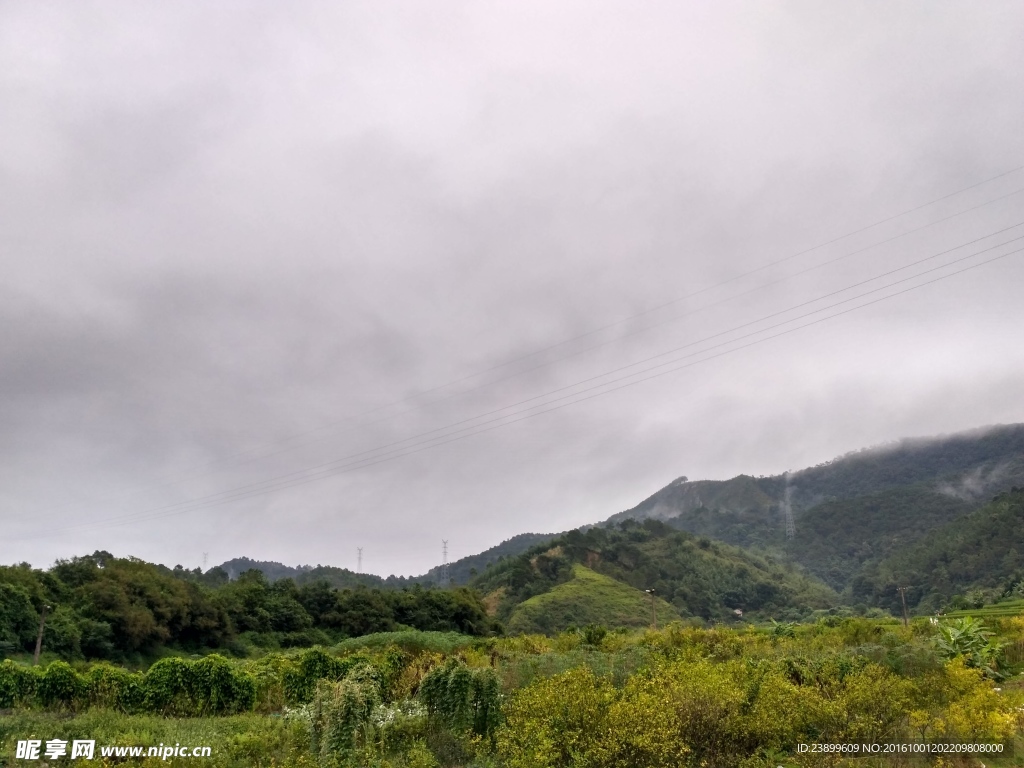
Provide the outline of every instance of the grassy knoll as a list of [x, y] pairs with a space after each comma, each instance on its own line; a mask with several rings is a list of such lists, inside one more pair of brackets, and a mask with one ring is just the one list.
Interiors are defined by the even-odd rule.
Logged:
[[[612, 578], [599, 574], [584, 566], [577, 564], [572, 567], [572, 578], [547, 592], [533, 597], [518, 605], [507, 623], [509, 631], [515, 633], [533, 633], [552, 634], [574, 626], [598, 625], [621, 627], [640, 627], [652, 624], [651, 599], [649, 595]], [[679, 619], [678, 613], [667, 603], [659, 598], [654, 599], [659, 622], [663, 624]]]

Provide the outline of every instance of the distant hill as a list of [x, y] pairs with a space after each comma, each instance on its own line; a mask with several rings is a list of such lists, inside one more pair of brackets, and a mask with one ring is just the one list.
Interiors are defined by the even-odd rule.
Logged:
[[[478, 554], [462, 558], [449, 564], [449, 577], [452, 583], [459, 585], [468, 584], [477, 573], [483, 572], [490, 564], [495, 563], [504, 558], [518, 555], [537, 545], [550, 541], [560, 534], [523, 533], [506, 540]], [[437, 566], [416, 580], [423, 582], [439, 583], [441, 578], [441, 566]]]
[[234, 580], [247, 570], [259, 570], [270, 583], [283, 579], [291, 579], [299, 585], [319, 581], [327, 581], [331, 586], [342, 589], [363, 586], [374, 588], [397, 588], [410, 585], [417, 580], [393, 576], [383, 578], [374, 574], [356, 573], [347, 569], [320, 565], [315, 566], [303, 565], [293, 567], [272, 561], [256, 561], [243, 556], [227, 561], [216, 567], [226, 573], [228, 580]]
[[706, 480], [690, 481], [685, 477], [681, 477], [631, 509], [613, 515], [606, 520], [605, 524], [615, 524], [627, 519], [641, 520], [650, 518], [664, 520], [690, 514], [701, 514], [705, 511], [748, 514], [762, 517], [781, 504], [785, 489], [785, 480], [781, 477], [756, 478], [745, 475], [740, 475], [730, 480], [722, 481]]
[[[257, 561], [244, 557], [229, 560], [217, 567], [224, 571], [229, 579], [233, 580], [246, 570], [253, 569], [261, 571], [270, 582], [289, 577], [299, 585], [316, 581], [325, 581], [335, 588], [351, 588], [359, 585], [376, 588], [399, 588], [419, 583], [424, 586], [440, 585], [441, 566], [434, 567], [422, 576], [410, 577], [389, 576], [385, 578], [372, 574], [356, 573], [348, 569], [321, 565], [314, 566], [302, 565], [293, 567], [270, 561]], [[560, 534], [522, 533], [478, 554], [465, 557], [449, 564], [449, 580], [454, 585], [465, 585], [479, 572], [504, 558], [518, 555], [534, 546], [551, 540]]]
[[1024, 423], [980, 428], [952, 435], [905, 439], [892, 444], [853, 452], [826, 463], [789, 475], [792, 499], [796, 508], [808, 508], [825, 500], [847, 498], [913, 485], [925, 485], [945, 494], [973, 502], [985, 501], [996, 493], [1024, 483]]
[[861, 570], [907, 547], [930, 531], [946, 525], [970, 513], [977, 505], [926, 487], [908, 486], [846, 499], [823, 502], [805, 511], [799, 519], [794, 537], [787, 549], [792, 558], [838, 591], [844, 590]]
[[235, 580], [243, 572], [254, 569], [261, 571], [268, 581], [274, 581], [284, 578], [290, 578], [295, 579], [313, 567], [308, 565], [291, 567], [277, 562], [269, 561], [256, 561], [246, 557], [239, 557], [227, 561], [217, 566], [226, 573], [229, 580]]

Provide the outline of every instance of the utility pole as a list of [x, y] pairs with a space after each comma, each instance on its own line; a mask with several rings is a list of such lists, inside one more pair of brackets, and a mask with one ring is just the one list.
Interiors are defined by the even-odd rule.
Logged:
[[41, 617], [35, 648], [33, 660], [33, 666], [38, 665], [41, 653], [44, 629], [47, 613], [50, 607], [50, 606], [44, 604], [42, 607]]
[[357, 573], [362, 573], [362, 559], [363, 547], [357, 547]]
[[904, 586], [902, 587], [898, 587], [897, 590], [901, 595], [903, 618], [904, 627], [908, 627], [908, 611], [905, 597], [905, 593], [908, 587]]
[[645, 590], [650, 595], [651, 599], [652, 617], [652, 625], [654, 630], [657, 630], [656, 604], [655, 601], [655, 591], [653, 588]]

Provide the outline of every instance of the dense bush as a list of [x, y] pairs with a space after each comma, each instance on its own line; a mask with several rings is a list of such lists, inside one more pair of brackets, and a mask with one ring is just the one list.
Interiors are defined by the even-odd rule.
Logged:
[[100, 663], [89, 670], [87, 677], [89, 696], [89, 703], [93, 706], [106, 708], [127, 713], [142, 711], [144, 707], [146, 692], [143, 675], [130, 672], [122, 668]]
[[9, 660], [0, 661], [0, 708], [9, 708], [19, 705], [27, 704], [34, 699], [39, 674], [37, 669], [24, 667]]
[[107, 708], [127, 713], [140, 712], [192, 717], [226, 714], [251, 710], [256, 702], [256, 683], [248, 672], [220, 656], [213, 655], [197, 660], [189, 660], [173, 657], [159, 660], [144, 675], [103, 664], [94, 667], [82, 675], [65, 662], [56, 661], [43, 668], [29, 668], [7, 661], [0, 663], [0, 707], [27, 706], [33, 705], [52, 710], [82, 710], [92, 706]]

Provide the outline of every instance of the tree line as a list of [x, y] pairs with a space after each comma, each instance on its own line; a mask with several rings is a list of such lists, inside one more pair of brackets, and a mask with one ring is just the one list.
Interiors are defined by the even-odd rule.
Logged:
[[269, 582], [259, 570], [248, 570], [232, 581], [218, 568], [207, 572], [171, 569], [132, 558], [117, 558], [103, 551], [58, 562], [48, 570], [33, 569], [27, 564], [0, 567], [0, 656], [32, 652], [42, 613], [47, 606], [44, 649], [67, 659], [141, 660], [160, 655], [166, 648], [186, 650], [219, 649], [245, 656], [253, 646], [269, 648], [306, 647], [373, 633], [410, 628], [431, 631], [450, 631], [479, 636], [500, 632], [501, 627], [489, 618], [479, 594], [467, 588], [437, 589], [414, 586], [401, 589], [337, 588], [322, 580], [297, 585], [291, 578]]

